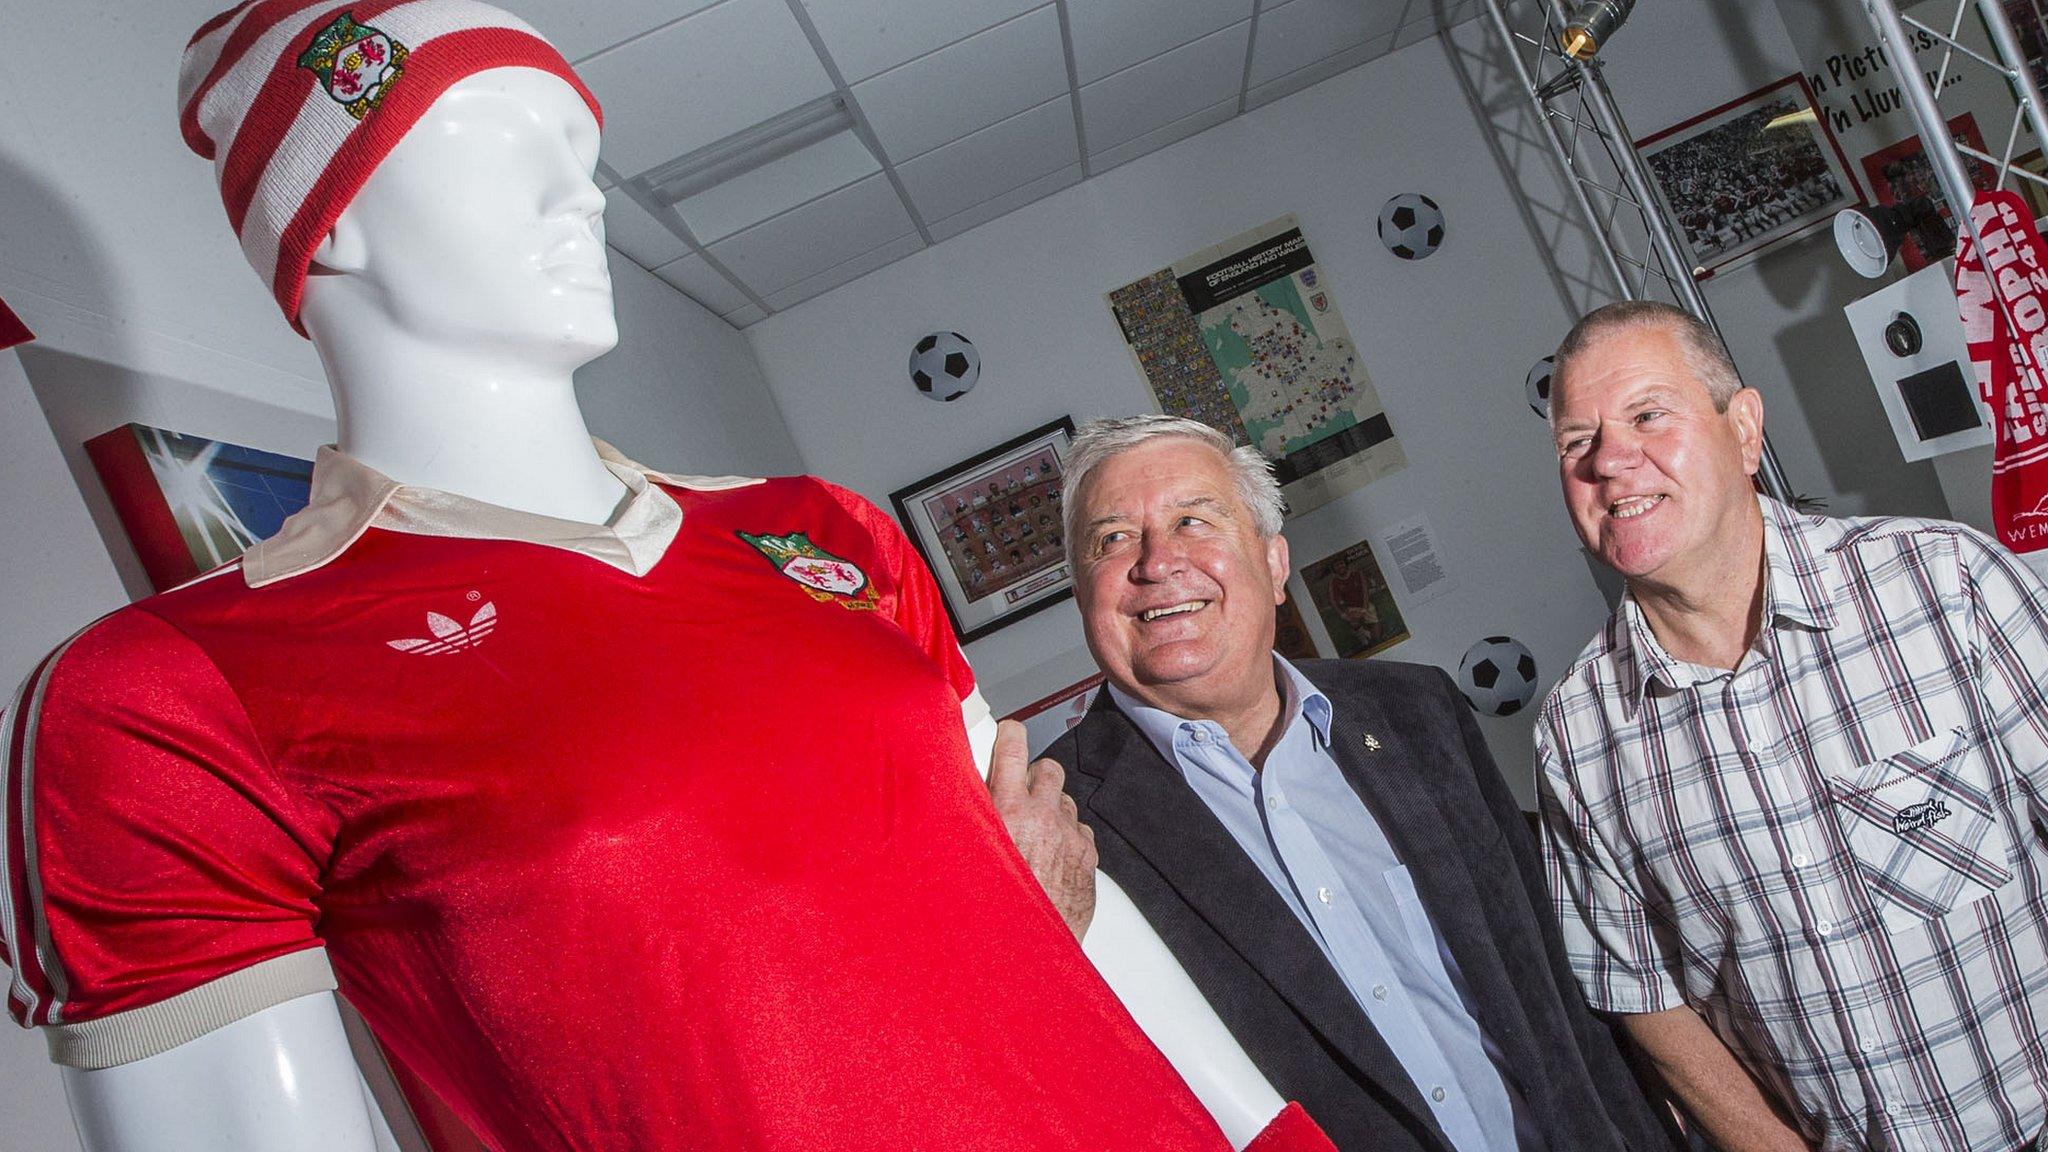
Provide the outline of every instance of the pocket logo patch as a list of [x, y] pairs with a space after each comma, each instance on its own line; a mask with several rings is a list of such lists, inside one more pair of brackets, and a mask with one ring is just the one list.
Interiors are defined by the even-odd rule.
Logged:
[[1951, 815], [1949, 808], [1940, 799], [1932, 799], [1901, 808], [1892, 817], [1892, 831], [1902, 837], [1910, 832], [1930, 827]]

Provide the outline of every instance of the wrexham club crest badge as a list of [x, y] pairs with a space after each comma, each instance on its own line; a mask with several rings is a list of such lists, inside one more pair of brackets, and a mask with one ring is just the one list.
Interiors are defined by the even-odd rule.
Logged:
[[815, 600], [836, 602], [851, 610], [873, 610], [880, 598], [865, 574], [856, 564], [828, 553], [811, 542], [803, 531], [787, 535], [753, 534], [738, 530], [737, 535], [767, 558], [782, 574], [802, 586]]
[[376, 28], [356, 22], [351, 13], [344, 12], [316, 33], [310, 45], [299, 57], [296, 64], [319, 75], [324, 91], [359, 121], [369, 113], [401, 75], [408, 48]]

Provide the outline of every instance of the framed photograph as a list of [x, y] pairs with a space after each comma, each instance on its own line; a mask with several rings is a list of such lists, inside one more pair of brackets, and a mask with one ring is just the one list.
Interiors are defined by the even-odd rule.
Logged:
[[[1862, 163], [1873, 203], [1891, 205], [1925, 196], [1931, 198], [1953, 234], [1957, 220], [1943, 193], [1925, 153], [1921, 139], [1917, 133], [1864, 157]], [[1985, 142], [1972, 115], [1966, 112], [1949, 120], [1949, 128], [1954, 138], [1984, 152]], [[1900, 254], [1908, 271], [1919, 271], [1930, 262], [1915, 236], [1908, 234], [1900, 244]], [[1987, 190], [1994, 184], [1991, 166], [1968, 156], [1964, 160], [1976, 189]]]
[[1408, 638], [1409, 633], [1387, 581], [1368, 541], [1361, 541], [1305, 567], [1302, 578], [1340, 658], [1369, 656]]
[[276, 533], [286, 518], [308, 504], [312, 462], [232, 444], [131, 423], [88, 440], [84, 446], [154, 589], [163, 592], [240, 556], [251, 545]]
[[1690, 252], [1699, 279], [1754, 258], [1775, 245], [1829, 225], [1836, 211], [1862, 203], [1861, 191], [1838, 144], [1817, 110], [1805, 78], [1793, 75], [1637, 142], [1637, 148], [1657, 182], [1659, 193]]
[[962, 643], [970, 642], [1071, 595], [1071, 575], [1065, 558], [1060, 497], [1064, 453], [1075, 431], [1071, 418], [1063, 417], [890, 494], [896, 515], [939, 584], [951, 622]]

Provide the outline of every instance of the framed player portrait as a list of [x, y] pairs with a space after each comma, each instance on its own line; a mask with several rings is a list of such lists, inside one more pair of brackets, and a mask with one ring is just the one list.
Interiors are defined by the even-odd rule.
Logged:
[[890, 494], [896, 515], [939, 585], [950, 620], [962, 643], [970, 642], [1072, 595], [1072, 580], [1065, 554], [1060, 494], [1064, 477], [1063, 458], [1075, 430], [1071, 419], [1064, 416]]
[[1636, 145], [1701, 279], [1739, 263], [1745, 263], [1783, 242], [1829, 226], [1837, 210], [1862, 204], [1862, 192], [1837, 141], [1816, 106], [1805, 78], [1795, 74], [1638, 141]]

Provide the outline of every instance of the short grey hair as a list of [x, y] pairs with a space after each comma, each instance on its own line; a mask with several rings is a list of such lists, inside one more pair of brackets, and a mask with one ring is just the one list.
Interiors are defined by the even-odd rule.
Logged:
[[1270, 461], [1252, 447], [1236, 445], [1228, 435], [1195, 420], [1160, 414], [1092, 420], [1078, 431], [1065, 456], [1061, 498], [1064, 538], [1070, 562], [1079, 556], [1076, 532], [1079, 506], [1077, 497], [1089, 473], [1107, 460], [1150, 441], [1169, 438], [1188, 439], [1208, 445], [1224, 456], [1238, 496], [1251, 513], [1260, 537], [1269, 539], [1281, 533], [1286, 506]]
[[[1612, 303], [1589, 312], [1574, 325], [1553, 356], [1553, 401], [1561, 389], [1570, 363], [1601, 338], [1629, 331], [1662, 329], [1676, 339], [1689, 371], [1705, 387], [1717, 412], [1725, 412], [1734, 395], [1745, 386], [1720, 337], [1711, 326], [1689, 313], [1664, 302], [1639, 300]], [[1551, 407], [1553, 424], [1557, 409], [1554, 402]]]

